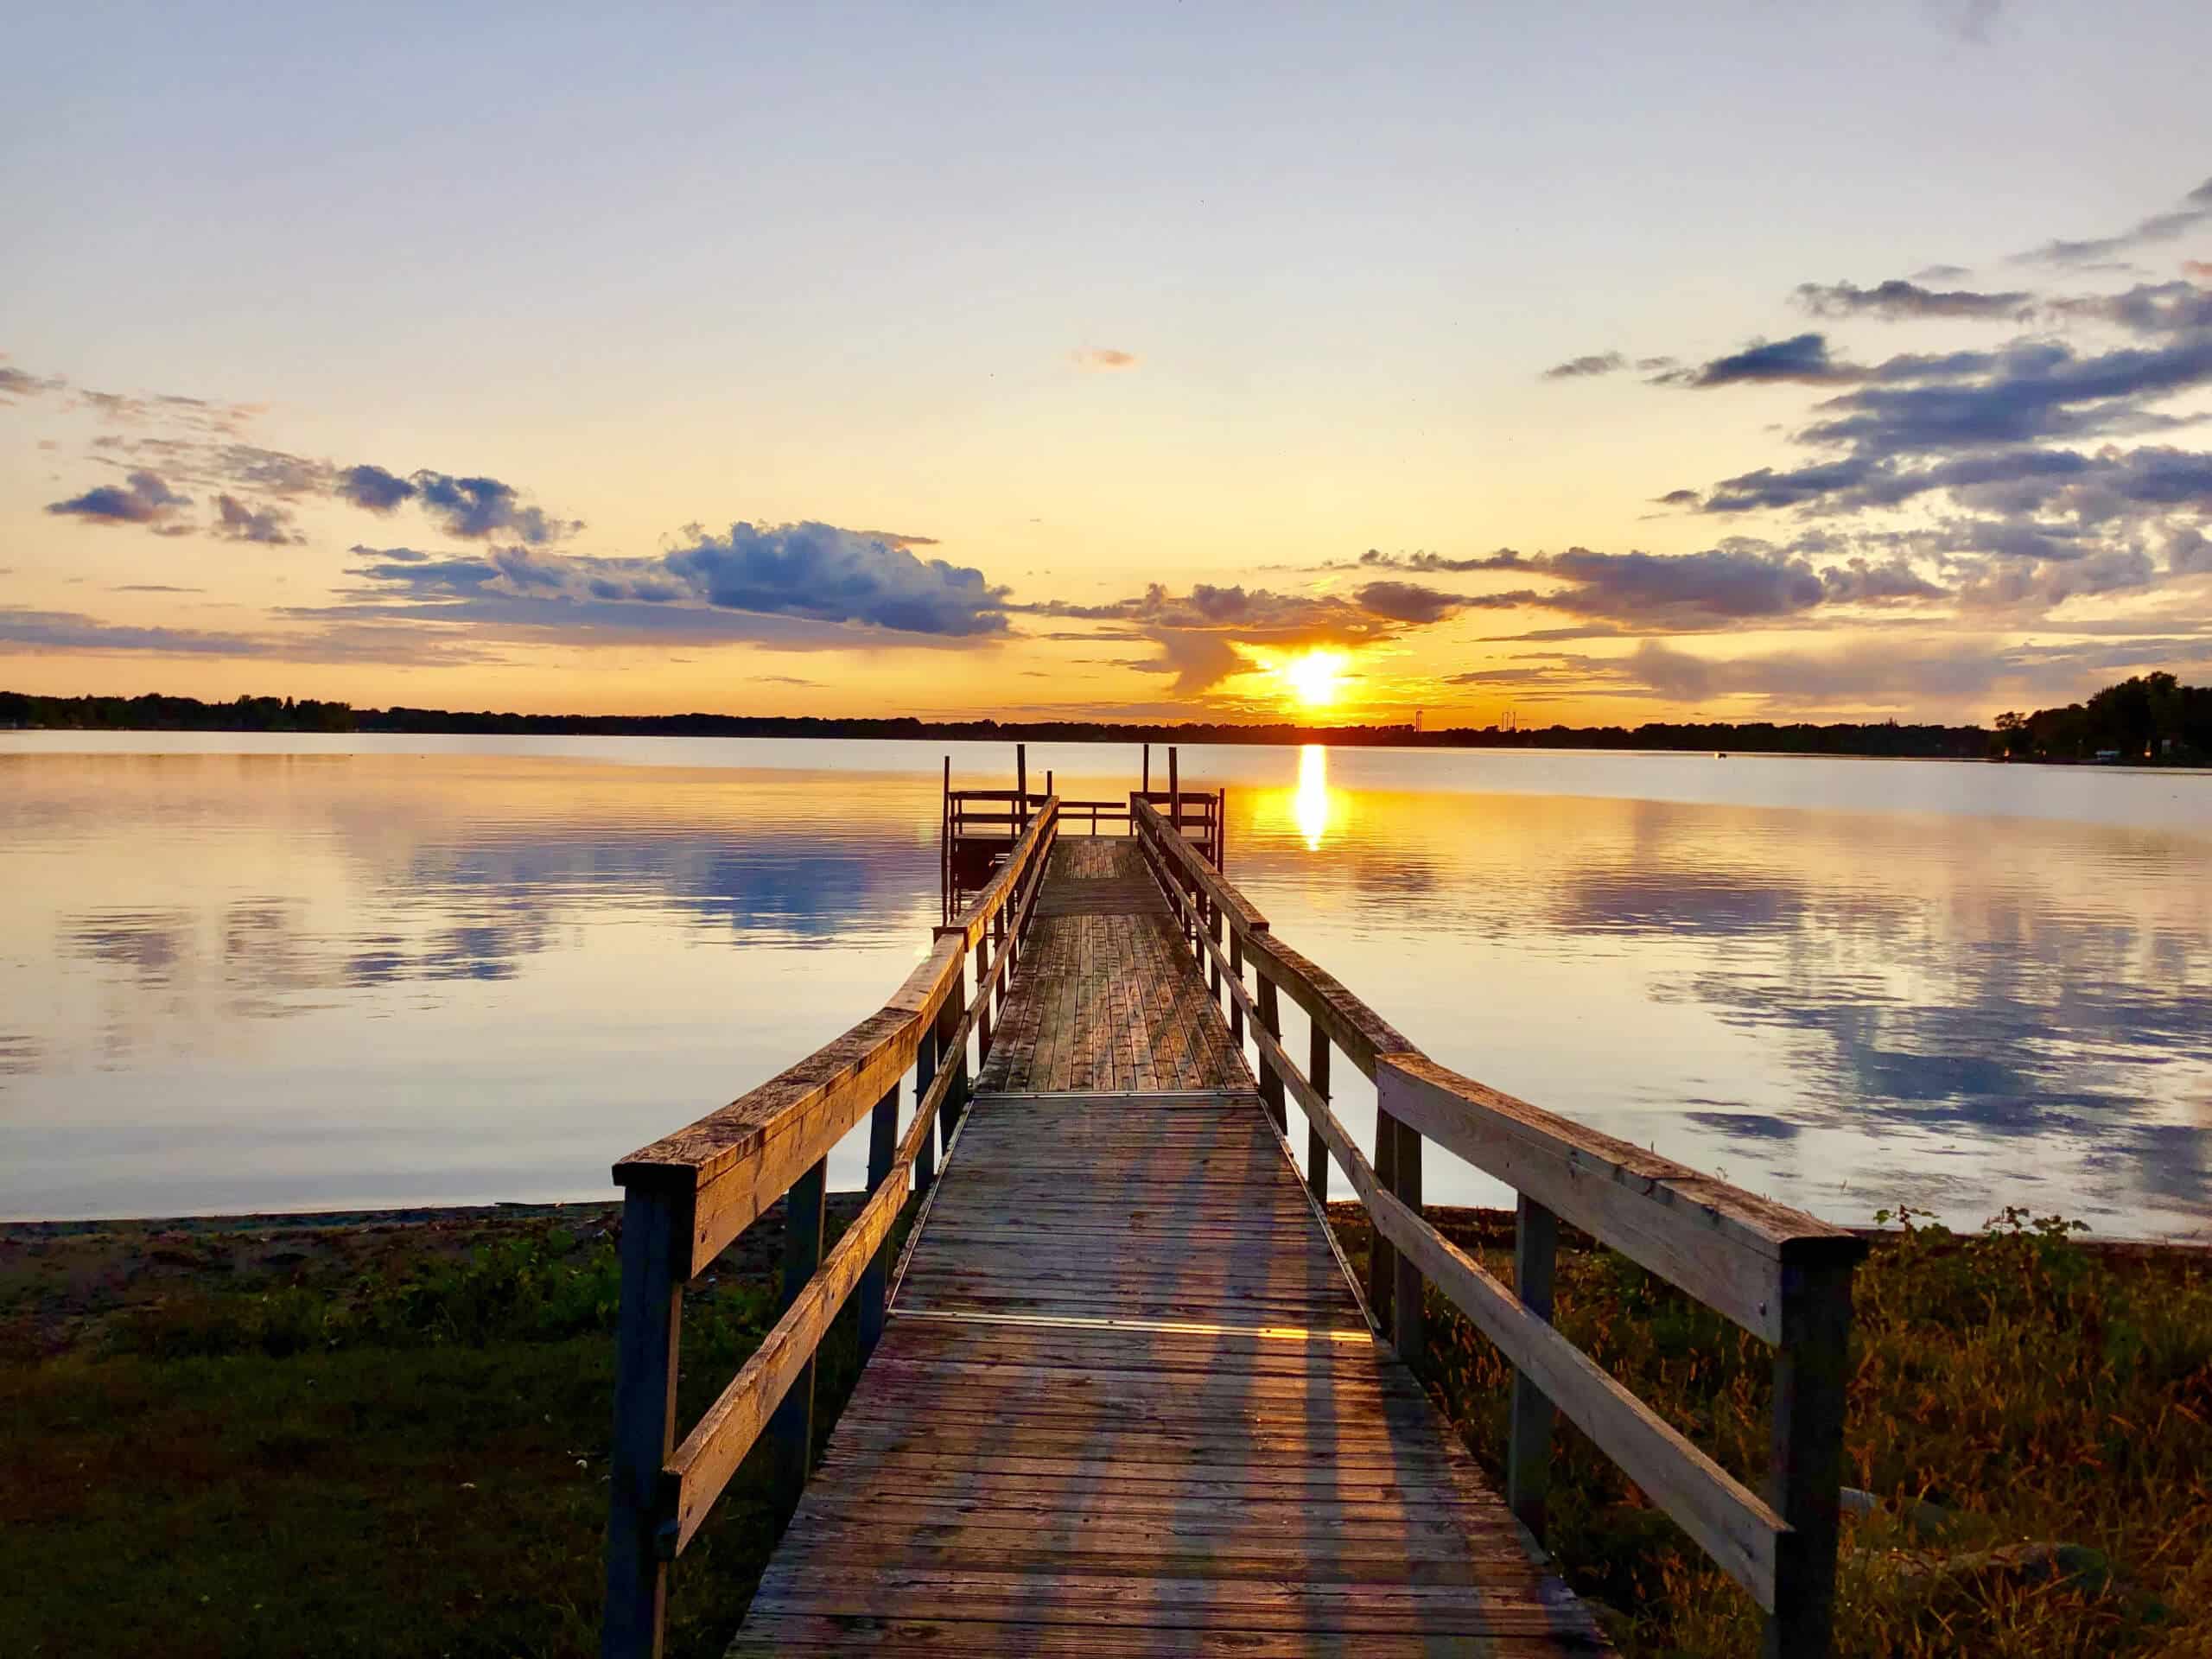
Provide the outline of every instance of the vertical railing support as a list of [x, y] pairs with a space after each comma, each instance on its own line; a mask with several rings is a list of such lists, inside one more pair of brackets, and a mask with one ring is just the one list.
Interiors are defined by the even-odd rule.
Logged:
[[1775, 1606], [1766, 1621], [1762, 1651], [1766, 1659], [1823, 1659], [1830, 1652], [1839, 1535], [1839, 1488], [1843, 1471], [1842, 1438], [1847, 1392], [1853, 1260], [1783, 1267], [1782, 1338], [1775, 1357], [1769, 1500], [1790, 1529], [1777, 1540]]
[[620, 1297], [618, 1327], [609, 1519], [606, 1546], [606, 1594], [601, 1640], [602, 1659], [656, 1659], [660, 1653], [666, 1590], [665, 1548], [673, 1545], [674, 1510], [663, 1491], [662, 1471], [672, 1447], [682, 1293], [690, 1240], [690, 1197], [633, 1186], [626, 1190], [620, 1249]]
[[[938, 1064], [938, 1029], [934, 1021], [920, 1032], [916, 1060], [914, 1097], [918, 1113], [935, 1079]], [[916, 1196], [926, 1195], [934, 1184], [937, 1163], [935, 1135], [923, 1135], [914, 1160]]]
[[[810, 1357], [772, 1415], [768, 1433], [773, 1448], [773, 1503], [779, 1520], [788, 1520], [803, 1493], [810, 1467], [816, 1363]], [[823, 1246], [827, 1157], [823, 1158], [796, 1179], [785, 1195], [784, 1270], [778, 1317], [790, 1309], [820, 1266]]]
[[[885, 1329], [889, 1271], [892, 1264], [893, 1241], [887, 1235], [861, 1275], [857, 1292], [860, 1351], [863, 1363], [877, 1347]], [[874, 1192], [889, 1176], [897, 1150], [899, 1089], [895, 1083], [872, 1109], [867, 1183], [869, 1192]]]
[[[1368, 1267], [1367, 1296], [1371, 1316], [1385, 1336], [1393, 1332], [1395, 1296], [1397, 1280], [1395, 1248], [1370, 1221], [1370, 1245]], [[1399, 1125], [1396, 1119], [1378, 1103], [1372, 1166], [1376, 1184], [1383, 1192], [1395, 1193]]]
[[[1259, 1062], [1259, 1089], [1264, 1107], [1278, 1129], [1287, 1129], [1284, 1082], [1262, 1052]], [[1260, 1021], [1269, 1035], [1279, 1040], [1281, 1030], [1277, 986], [1262, 967], [1258, 975], [1256, 1003]]]
[[[1416, 1263], [1402, 1252], [1395, 1252], [1395, 1281], [1393, 1298], [1392, 1340], [1401, 1359], [1409, 1366], [1419, 1367], [1425, 1355], [1424, 1283]], [[1422, 1214], [1422, 1140], [1418, 1131], [1408, 1123], [1397, 1122], [1393, 1192], [1416, 1216]]]
[[[1506, 1471], [1508, 1505], [1531, 1533], [1541, 1536], [1544, 1522], [1554, 1429], [1554, 1404], [1529, 1376], [1516, 1370], [1512, 1389]], [[1521, 1303], [1537, 1317], [1549, 1324], [1554, 1314], [1554, 1274], [1557, 1239], [1557, 1217], [1548, 1208], [1523, 1194], [1518, 1198], [1516, 1216], [1515, 1290]]]
[[[1209, 895], [1205, 901], [1209, 936], [1217, 950], [1221, 945], [1224, 934], [1223, 912]], [[1210, 996], [1217, 1002], [1222, 995], [1223, 986], [1220, 962], [1211, 950], [1206, 953]]]
[[944, 1097], [938, 1118], [936, 1136], [940, 1153], [948, 1147], [967, 1098], [968, 1064], [966, 1044], [955, 1045], [953, 1040], [968, 999], [966, 959], [964, 953], [951, 989], [937, 1016], [938, 1065], [952, 1071], [953, 1076]]
[[990, 930], [986, 929], [977, 941], [974, 959], [975, 979], [980, 1002], [977, 1018], [977, 1058], [979, 1068], [988, 1056], [992, 1039], [993, 1011], [991, 996], [982, 994], [990, 983], [988, 973], [992, 948]]
[[[1241, 1049], [1244, 1038], [1244, 1018], [1243, 1000], [1232, 994], [1229, 999], [1228, 1014], [1233, 1042]], [[1239, 987], [1243, 985], [1243, 938], [1232, 926], [1230, 940], [1230, 956], [1232, 976]]]
[[[1329, 1155], [1327, 1145], [1318, 1124], [1309, 1116], [1307, 1185], [1316, 1204], [1326, 1205], [1329, 1183]], [[1325, 1100], [1330, 1097], [1332, 1045], [1325, 1031], [1318, 1020], [1310, 1023], [1308, 1079], [1313, 1090]]]

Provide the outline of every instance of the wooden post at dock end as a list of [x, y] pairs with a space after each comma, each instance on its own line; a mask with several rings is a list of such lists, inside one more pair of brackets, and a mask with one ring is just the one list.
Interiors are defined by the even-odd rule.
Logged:
[[[863, 1363], [874, 1350], [884, 1332], [893, 1240], [887, 1236], [863, 1272], [858, 1288], [859, 1343]], [[867, 1187], [872, 1193], [889, 1177], [897, 1148], [899, 1089], [895, 1082], [872, 1109]]]
[[[1529, 1376], [1516, 1369], [1512, 1387], [1506, 1466], [1508, 1504], [1518, 1519], [1541, 1541], [1544, 1523], [1554, 1429], [1554, 1404]], [[1524, 1194], [1519, 1195], [1516, 1210], [1515, 1293], [1524, 1306], [1548, 1324], [1553, 1318], [1557, 1220], [1554, 1211]]]
[[950, 782], [950, 760], [948, 753], [944, 759], [941, 809], [941, 877], [943, 921], [949, 925], [952, 914], [957, 832]]
[[1178, 750], [1172, 745], [1168, 750], [1169, 829], [1178, 842], [1181, 841], [1180, 799]]
[[683, 1272], [690, 1244], [690, 1199], [634, 1185], [626, 1190], [620, 1246], [620, 1297], [618, 1322], [613, 1427], [601, 1644], [603, 1659], [632, 1659], [661, 1654], [667, 1575], [659, 1529], [664, 1519], [660, 1474], [672, 1448]]
[[1150, 789], [1150, 757], [1151, 746], [1148, 741], [1142, 745], [1142, 775], [1141, 791], [1148, 795]]
[[1016, 820], [1014, 827], [1016, 839], [1027, 827], [1028, 817], [1028, 799], [1027, 784], [1026, 743], [1016, 744]]
[[[773, 1449], [773, 1502], [779, 1520], [787, 1520], [799, 1502], [810, 1472], [812, 1446], [816, 1361], [810, 1357], [772, 1414], [768, 1431]], [[827, 1158], [823, 1158], [797, 1179], [785, 1194], [784, 1273], [778, 1316], [790, 1310], [820, 1267], [823, 1247]]]
[[1216, 796], [1214, 834], [1213, 861], [1217, 873], [1225, 872], [1225, 785], [1217, 789]]
[[1764, 1623], [1762, 1659], [1794, 1659], [1831, 1653], [1839, 1527], [1839, 1487], [1843, 1470], [1842, 1435], [1847, 1402], [1853, 1257], [1839, 1262], [1785, 1265], [1783, 1270], [1782, 1340], [1775, 1351], [1768, 1500], [1790, 1529], [1777, 1539], [1774, 1608]]
[[1054, 772], [1049, 767], [1046, 774], [1045, 793], [1047, 798], [1051, 797], [1054, 790]]

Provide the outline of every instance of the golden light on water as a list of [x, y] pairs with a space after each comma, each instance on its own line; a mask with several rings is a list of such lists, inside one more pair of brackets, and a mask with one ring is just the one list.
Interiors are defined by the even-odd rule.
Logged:
[[1342, 696], [1344, 673], [1349, 660], [1345, 652], [1314, 646], [1282, 660], [1275, 669], [1294, 699], [1303, 708], [1318, 709], [1332, 706]]
[[1327, 751], [1325, 746], [1308, 744], [1300, 748], [1298, 784], [1293, 798], [1294, 817], [1309, 851], [1318, 851], [1328, 829], [1330, 798], [1327, 779]]

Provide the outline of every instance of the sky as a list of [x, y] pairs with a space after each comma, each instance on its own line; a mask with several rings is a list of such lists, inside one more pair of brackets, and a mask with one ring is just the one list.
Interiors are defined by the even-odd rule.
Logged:
[[13, 8], [0, 162], [0, 688], [49, 694], [267, 695], [520, 710], [1535, 723], [1891, 717], [1986, 721], [2156, 668], [2212, 680], [2212, 8], [1939, 0], [1819, 10], [1769, 3], [1679, 9], [1395, 7]]

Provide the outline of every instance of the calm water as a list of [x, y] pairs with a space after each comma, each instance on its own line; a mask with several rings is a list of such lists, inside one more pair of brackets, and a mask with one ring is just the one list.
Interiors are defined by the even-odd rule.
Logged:
[[[874, 1008], [922, 951], [936, 912], [938, 745], [662, 740], [338, 739], [0, 734], [0, 1217], [67, 1217], [597, 1196], [614, 1157], [733, 1096]], [[1783, 759], [1185, 748], [1185, 778], [1230, 788], [1230, 868], [1288, 939], [1330, 968], [1440, 1059], [1509, 1091], [1840, 1220], [1904, 1198], [1971, 1223], [2007, 1201], [2068, 1211], [2109, 1234], [2202, 1233], [2212, 1186], [2212, 776]], [[1068, 793], [1121, 793], [1133, 781], [1134, 750], [1032, 747]], [[952, 746], [955, 779], [1003, 787], [1012, 757], [1004, 746]], [[1440, 1156], [1427, 1176], [1433, 1199], [1495, 1201], [1499, 1189]], [[858, 1185], [865, 1147], [849, 1144], [832, 1164], [836, 1185]], [[1347, 1093], [1344, 1116], [1364, 1135], [1372, 1099]]]

